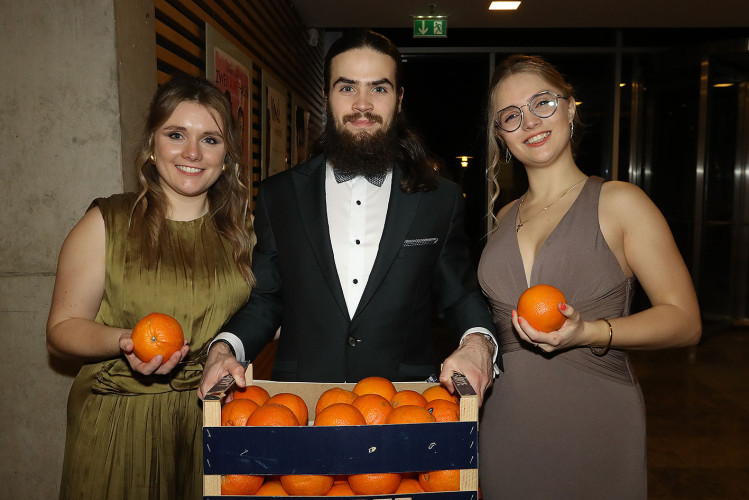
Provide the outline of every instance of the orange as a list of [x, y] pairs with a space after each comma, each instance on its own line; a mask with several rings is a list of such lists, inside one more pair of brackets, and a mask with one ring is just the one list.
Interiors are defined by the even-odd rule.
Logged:
[[549, 332], [558, 330], [564, 323], [566, 319], [561, 313], [557, 307], [560, 302], [566, 303], [565, 295], [558, 289], [550, 285], [540, 284], [529, 288], [522, 293], [519, 299], [517, 309], [518, 316], [525, 318], [535, 329], [544, 332]]
[[255, 494], [257, 496], [288, 496], [288, 493], [284, 490], [280, 480], [274, 480], [268, 480], [259, 488]]
[[397, 473], [374, 473], [370, 474], [355, 474], [348, 477], [349, 484], [353, 492], [358, 495], [390, 494], [395, 492], [400, 484], [401, 480], [401, 475]]
[[363, 414], [367, 425], [384, 424], [387, 416], [393, 409], [390, 403], [384, 398], [377, 394], [365, 394], [356, 398], [352, 404], [355, 407]]
[[421, 473], [419, 477], [419, 483], [425, 492], [454, 491], [460, 491], [460, 470], [456, 469], [454, 470], [442, 470], [426, 472]]
[[267, 403], [254, 410], [247, 420], [246, 425], [249, 426], [295, 426], [299, 425], [298, 421], [292, 410], [285, 406], [279, 404]]
[[283, 488], [289, 495], [312, 496], [326, 496], [332, 487], [334, 480], [332, 476], [322, 475], [283, 475], [280, 479]]
[[223, 475], [221, 478], [221, 495], [252, 495], [256, 493], [262, 485], [264, 481], [264, 476], [248, 475], [240, 475]]
[[426, 408], [435, 418], [437, 422], [447, 422], [460, 421], [460, 406], [454, 402], [441, 399], [435, 399], [427, 404]]
[[263, 405], [270, 397], [269, 392], [262, 387], [255, 385], [249, 385], [244, 388], [236, 388], [232, 391], [233, 399], [246, 399], [254, 401], [259, 406]]
[[321, 411], [316, 417], [314, 423], [315, 426], [327, 426], [350, 425], [366, 425], [366, 420], [359, 410], [351, 404], [343, 403], [334, 403]]
[[148, 362], [159, 353], [163, 356], [162, 365], [170, 358], [173, 353], [181, 349], [184, 344], [183, 330], [177, 320], [168, 315], [160, 313], [152, 313], [145, 316], [137, 322], [131, 333], [131, 338], [133, 342], [133, 352], [141, 361]]
[[457, 404], [459, 400], [456, 396], [450, 393], [444, 386], [440, 385], [436, 385], [428, 388], [423, 391], [422, 394], [428, 402], [430, 402], [436, 399], [442, 399], [446, 400], [451, 401]]
[[266, 403], [280, 404], [286, 406], [294, 412], [300, 425], [304, 426], [308, 425], [308, 409], [304, 400], [298, 395], [291, 393], [278, 393], [270, 398]]
[[387, 417], [385, 423], [390, 424], [425, 423], [436, 422], [435, 418], [425, 407], [410, 405], [404, 405], [393, 409], [393, 410]]
[[364, 394], [378, 394], [390, 401], [397, 391], [392, 383], [387, 378], [376, 376], [371, 376], [363, 379], [356, 383], [353, 391], [356, 395], [360, 396]]
[[419, 393], [415, 391], [411, 390], [402, 390], [397, 392], [390, 400], [391, 405], [395, 408], [399, 406], [404, 405], [426, 406], [427, 400]]
[[338, 387], [334, 387], [323, 392], [318, 399], [316, 406], [315, 413], [317, 415], [326, 407], [335, 403], [346, 403], [351, 404], [358, 396], [351, 391], [349, 391]]
[[333, 484], [332, 488], [331, 488], [326, 496], [353, 496], [354, 494], [348, 482], [338, 482]]
[[236, 399], [223, 405], [221, 409], [221, 426], [245, 426], [249, 417], [258, 407], [257, 403], [248, 399]]
[[424, 492], [424, 490], [419, 483], [418, 479], [404, 477], [395, 493], [397, 494], [412, 493], [420, 493]]

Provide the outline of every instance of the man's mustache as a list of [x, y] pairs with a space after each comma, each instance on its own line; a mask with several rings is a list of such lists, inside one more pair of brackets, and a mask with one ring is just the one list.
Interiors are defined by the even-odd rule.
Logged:
[[383, 118], [379, 115], [369, 112], [362, 113], [354, 113], [343, 116], [343, 123], [354, 122], [362, 118], [364, 118], [369, 121], [381, 124], [383, 123]]

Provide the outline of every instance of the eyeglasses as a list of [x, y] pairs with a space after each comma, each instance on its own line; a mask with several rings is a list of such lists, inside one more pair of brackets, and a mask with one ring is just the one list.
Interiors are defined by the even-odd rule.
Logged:
[[559, 98], [566, 99], [568, 98], [547, 90], [539, 93], [531, 97], [526, 105], [520, 106], [509, 106], [498, 111], [496, 115], [495, 125], [506, 132], [512, 132], [516, 130], [521, 126], [523, 118], [522, 106], [527, 106], [531, 113], [540, 118], [549, 118], [556, 112]]

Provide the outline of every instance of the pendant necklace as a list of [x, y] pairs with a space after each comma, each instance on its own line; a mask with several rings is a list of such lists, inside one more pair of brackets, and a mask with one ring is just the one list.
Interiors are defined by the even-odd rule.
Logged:
[[525, 197], [525, 194], [520, 200], [518, 210], [518, 218], [519, 222], [516, 226], [516, 233], [519, 232], [519, 229], [542, 213], [549, 209], [552, 205], [558, 201], [587, 178], [587, 176], [585, 176], [566, 190], [557, 198], [538, 212], [531, 217], [523, 221], [520, 217], [520, 210]]

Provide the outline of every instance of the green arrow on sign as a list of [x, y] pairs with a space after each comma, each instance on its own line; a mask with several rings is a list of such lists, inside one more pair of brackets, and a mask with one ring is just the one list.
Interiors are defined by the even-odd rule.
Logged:
[[443, 38], [447, 37], [447, 16], [413, 16], [413, 38]]

